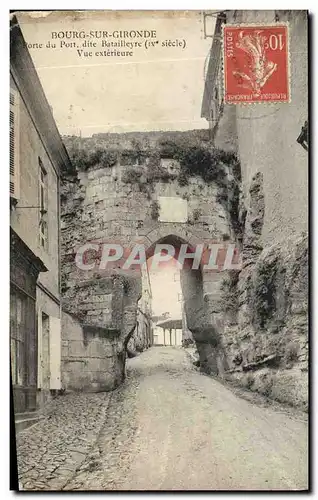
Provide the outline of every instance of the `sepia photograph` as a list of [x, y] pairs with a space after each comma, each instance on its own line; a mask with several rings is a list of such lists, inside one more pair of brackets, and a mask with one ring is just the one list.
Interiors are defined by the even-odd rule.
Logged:
[[147, 492], [310, 492], [308, 423], [309, 411], [309, 319], [308, 315], [309, 147], [309, 13], [303, 10], [13, 10], [9, 14], [10, 48], [10, 425], [11, 490], [31, 492]]

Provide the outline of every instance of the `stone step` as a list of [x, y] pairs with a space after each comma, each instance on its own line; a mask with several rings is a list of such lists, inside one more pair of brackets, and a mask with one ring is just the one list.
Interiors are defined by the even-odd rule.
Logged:
[[25, 419], [29, 418], [33, 418], [38, 416], [40, 415], [38, 411], [32, 410], [34, 411], [23, 412], [19, 413], [15, 413], [15, 420]]
[[45, 417], [35, 413], [36, 412], [30, 412], [23, 414], [23, 413], [15, 415], [15, 426], [16, 432], [19, 432], [39, 422], [40, 420], [45, 418]]

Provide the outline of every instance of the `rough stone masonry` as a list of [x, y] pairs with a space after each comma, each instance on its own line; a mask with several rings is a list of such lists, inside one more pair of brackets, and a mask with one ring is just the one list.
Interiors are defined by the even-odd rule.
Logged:
[[246, 387], [280, 401], [304, 408], [308, 406], [308, 162], [308, 151], [300, 145], [297, 139], [308, 116], [308, 12], [284, 10], [227, 11], [227, 23], [268, 23], [279, 22], [288, 23], [289, 31], [290, 87], [291, 103], [277, 103], [270, 106], [224, 106], [215, 128], [214, 145], [228, 151], [236, 152], [240, 159], [242, 182], [240, 197], [240, 216], [243, 228], [242, 253], [242, 271], [233, 274], [224, 282], [225, 342], [228, 358], [232, 360], [231, 375]]
[[[113, 269], [111, 273], [100, 270], [84, 271], [75, 266], [75, 255], [78, 247], [88, 242], [104, 242], [123, 244], [126, 248], [142, 241], [151, 257], [155, 243], [164, 242], [178, 247], [183, 243], [191, 244], [231, 241], [237, 241], [237, 221], [235, 217], [237, 199], [237, 161], [235, 155], [225, 154], [219, 150], [211, 151], [207, 130], [182, 133], [148, 133], [102, 134], [88, 138], [65, 137], [64, 140], [73, 162], [73, 171], [64, 173], [62, 196], [62, 270], [63, 316], [62, 324], [63, 346], [62, 359], [63, 387], [73, 390], [111, 390], [121, 383], [124, 377], [127, 344], [136, 324], [137, 303], [141, 293], [141, 275], [136, 272]], [[204, 273], [201, 269], [181, 272], [181, 279], [188, 325], [198, 346], [203, 371], [216, 373], [223, 372], [227, 367], [222, 340], [222, 331], [220, 293], [221, 273]]]
[[266, 212], [263, 173], [256, 170], [247, 193], [242, 185], [245, 180], [235, 154], [212, 147], [206, 131], [102, 134], [87, 138], [69, 137], [63, 138], [73, 161], [73, 172], [65, 172], [62, 194], [62, 271], [63, 317], [62, 324], [63, 346], [62, 359], [63, 387], [69, 390], [112, 390], [123, 381], [125, 374], [126, 347], [135, 327], [138, 301], [141, 293], [141, 274], [115, 269], [109, 274], [100, 270], [84, 271], [75, 266], [75, 249], [87, 242], [116, 242], [127, 247], [142, 242], [151, 256], [155, 243], [162, 242], [174, 245], [229, 241], [234, 242], [241, 250], [243, 266], [241, 271], [206, 273], [201, 270], [182, 270], [181, 277], [187, 322], [197, 346], [202, 371], [229, 378], [251, 389], [281, 401], [305, 408], [307, 403], [308, 340], [307, 335], [307, 241], [305, 233], [293, 236], [288, 245], [264, 245], [263, 228]]

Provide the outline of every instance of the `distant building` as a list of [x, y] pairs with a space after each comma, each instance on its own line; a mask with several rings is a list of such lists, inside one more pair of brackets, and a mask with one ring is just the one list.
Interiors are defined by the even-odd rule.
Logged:
[[36, 410], [50, 395], [50, 391], [60, 389], [61, 330], [60, 325], [61, 312], [60, 293], [60, 170], [70, 166], [70, 161], [62, 141], [17, 20], [14, 16], [11, 21], [10, 38], [10, 210], [11, 259], [10, 280], [10, 323], [11, 369], [15, 413]]
[[182, 346], [182, 320], [179, 318], [169, 318], [164, 320], [157, 323], [154, 328], [154, 345], [173, 346]]
[[[153, 325], [153, 345], [174, 346], [187, 346], [193, 343], [193, 338], [191, 333], [187, 326], [183, 295], [182, 292], [178, 294], [178, 302], [181, 303], [181, 314], [170, 315], [170, 313], [166, 312], [158, 316], [152, 316]], [[179, 271], [174, 277], [174, 281], [179, 280]]]

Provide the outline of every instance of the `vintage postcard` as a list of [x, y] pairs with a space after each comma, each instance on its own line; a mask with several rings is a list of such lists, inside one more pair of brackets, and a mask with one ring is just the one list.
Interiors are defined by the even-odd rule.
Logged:
[[18, 467], [12, 470], [12, 489], [31, 491], [308, 491], [308, 355], [308, 12], [299, 10], [157, 11], [76, 10], [70, 11], [19, 11], [10, 13], [10, 336], [13, 453]]

